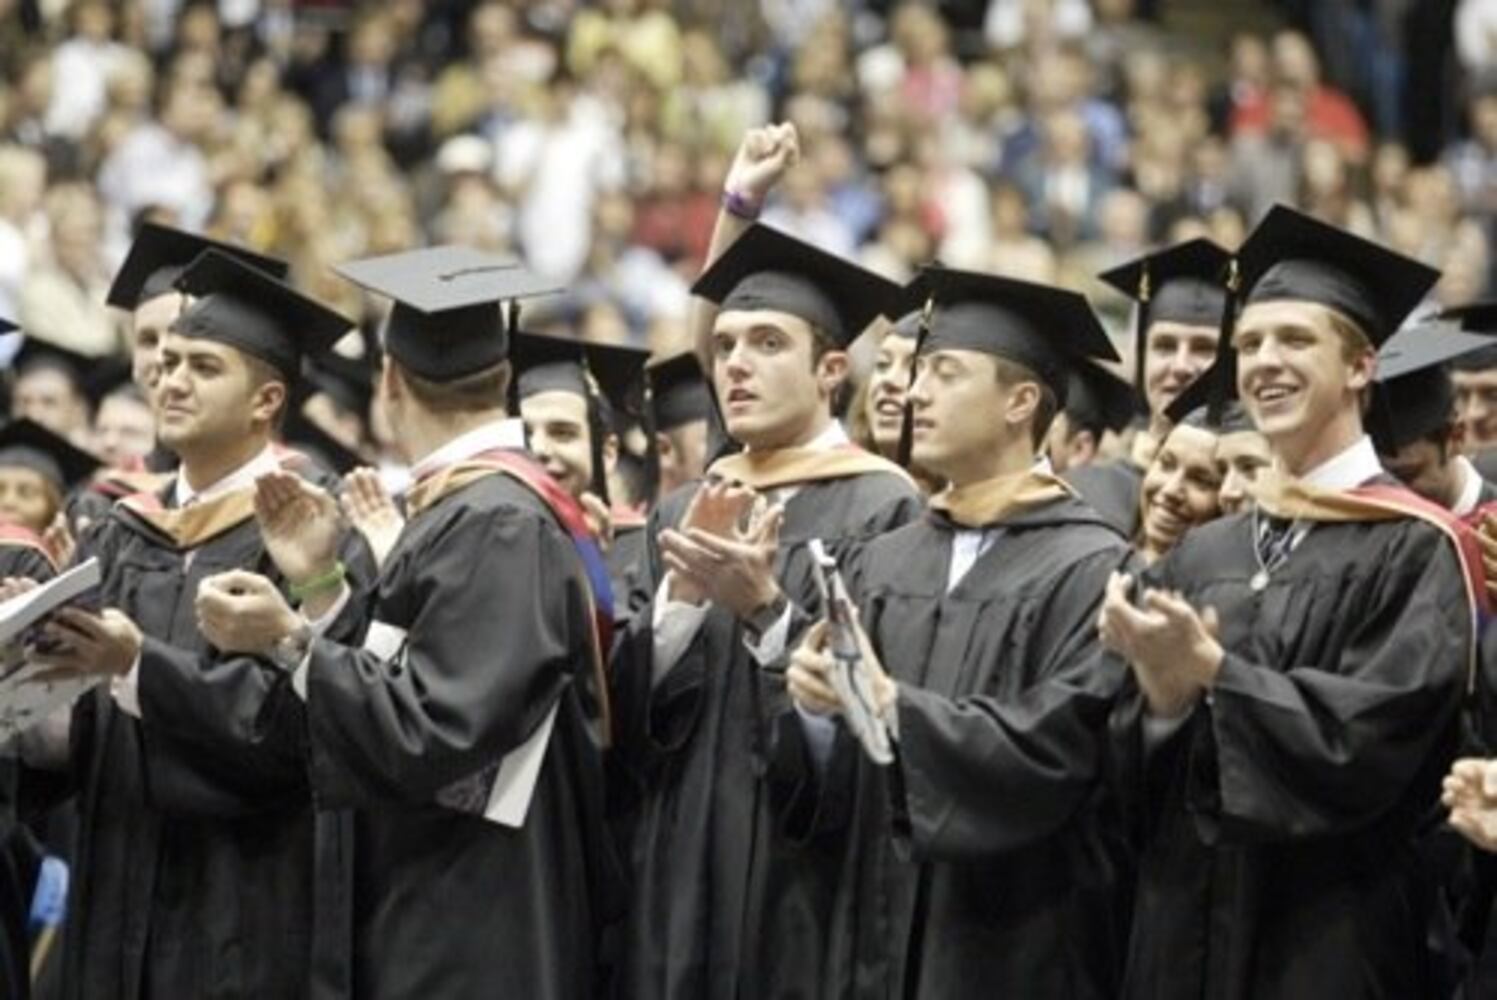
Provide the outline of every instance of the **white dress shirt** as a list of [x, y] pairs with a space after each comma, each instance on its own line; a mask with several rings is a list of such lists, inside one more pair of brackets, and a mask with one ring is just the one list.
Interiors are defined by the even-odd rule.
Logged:
[[1458, 517], [1465, 517], [1473, 513], [1480, 504], [1484, 482], [1479, 472], [1465, 455], [1457, 455], [1454, 460], [1458, 475], [1462, 477], [1462, 487], [1458, 498], [1451, 511]]

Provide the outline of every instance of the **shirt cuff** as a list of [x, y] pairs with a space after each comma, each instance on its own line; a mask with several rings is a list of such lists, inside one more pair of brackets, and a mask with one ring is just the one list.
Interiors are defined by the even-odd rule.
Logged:
[[111, 696], [120, 710], [137, 719], [143, 718], [139, 698], [139, 671], [141, 664], [141, 655], [137, 654], [132, 666], [126, 674], [112, 678], [110, 682]]
[[332, 625], [347, 606], [352, 596], [352, 591], [345, 583], [341, 587], [338, 597], [330, 608], [322, 615], [315, 619], [308, 619], [308, 624], [314, 636], [323, 636], [326, 631]]
[[304, 704], [308, 698], [308, 677], [311, 659], [311, 646], [291, 675], [291, 683], [293, 691]]
[[772, 625], [761, 634], [756, 642], [746, 630], [743, 639], [744, 645], [756, 662], [762, 667], [769, 667], [782, 657], [785, 651], [792, 615], [792, 605], [787, 601], [782, 612]]
[[818, 772], [824, 772], [831, 755], [836, 735], [836, 723], [831, 717], [807, 712], [798, 704], [794, 706], [801, 725], [802, 731], [814, 764]]
[[1168, 718], [1145, 714], [1142, 720], [1143, 736], [1145, 748], [1152, 750], [1166, 742], [1175, 735], [1190, 717], [1190, 712]]
[[652, 622], [652, 681], [657, 684], [682, 658], [701, 626], [710, 608], [708, 604], [696, 605], [672, 600], [668, 597], [672, 574], [667, 572], [656, 594]]

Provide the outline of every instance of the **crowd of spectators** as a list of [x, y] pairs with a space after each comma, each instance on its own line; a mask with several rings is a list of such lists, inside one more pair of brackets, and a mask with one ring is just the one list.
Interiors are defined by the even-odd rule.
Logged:
[[[796, 122], [805, 153], [763, 219], [901, 279], [927, 259], [1082, 288], [1119, 324], [1126, 304], [1093, 284], [1095, 272], [1161, 242], [1204, 233], [1231, 247], [1274, 201], [1287, 201], [1445, 269], [1437, 298], [1449, 305], [1481, 297], [1492, 282], [1497, 201], [1497, 0], [1282, 3], [1265, 29], [1209, 36], [1169, 28], [1184, 0], [989, 0], [985, 3], [675, 0], [387, 0], [357, 4], [325, 0], [0, 0], [0, 316], [17, 318], [31, 335], [93, 356], [124, 350], [118, 319], [104, 308], [102, 292], [140, 219], [157, 218], [288, 257], [302, 286], [353, 315], [364, 307], [328, 264], [440, 241], [518, 253], [568, 291], [548, 305], [584, 337], [680, 348], [689, 286], [707, 248], [726, 164], [745, 128], [774, 118]], [[1439, 41], [1430, 40], [1430, 8], [1441, 8]]]

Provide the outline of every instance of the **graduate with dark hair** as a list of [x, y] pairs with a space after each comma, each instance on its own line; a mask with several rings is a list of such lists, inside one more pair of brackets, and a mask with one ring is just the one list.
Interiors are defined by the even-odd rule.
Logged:
[[826, 621], [812, 626], [792, 658], [788, 678], [821, 788], [801, 809], [799, 835], [819, 849], [844, 849], [846, 877], [835, 912], [824, 995], [877, 997], [1016, 996], [1095, 998], [1115, 997], [1121, 973], [1129, 881], [1122, 839], [1111, 823], [1103, 774], [1106, 725], [1123, 673], [1104, 668], [1093, 622], [1109, 574], [1130, 564], [1131, 554], [1121, 534], [1036, 461], [1050, 422], [1067, 401], [1072, 377], [1098, 359], [1115, 360], [1110, 343], [1081, 295], [989, 275], [930, 269], [923, 272], [935, 304], [928, 338], [917, 355], [909, 403], [913, 460], [950, 485], [933, 497], [928, 516], [867, 543], [851, 558], [844, 575], [859, 604], [862, 657], [873, 672], [876, 709], [892, 747], [892, 762], [878, 765], [831, 715], [846, 709], [829, 681], [836, 662]]
[[1113, 268], [1097, 277], [1134, 300], [1134, 387], [1146, 402], [1148, 425], [1135, 443], [1135, 453], [1113, 461], [1083, 465], [1065, 475], [1082, 496], [1129, 537], [1135, 536], [1139, 523], [1139, 489], [1153, 450], [1169, 428], [1166, 409], [1211, 363], [1217, 349], [1226, 301], [1227, 252], [1207, 239], [1195, 239], [1163, 249]]
[[894, 283], [765, 226], [750, 226], [700, 277], [694, 291], [718, 307], [712, 326], [712, 381], [727, 431], [745, 450], [710, 464], [705, 482], [689, 485], [663, 499], [650, 519], [642, 603], [613, 661], [622, 755], [640, 784], [632, 818], [634, 886], [627, 941], [628, 996], [671, 998], [811, 994], [822, 976], [829, 905], [838, 881], [836, 856], [805, 851], [784, 837], [780, 826], [808, 766], [798, 745], [777, 740], [775, 721], [790, 711], [781, 673], [764, 670], [789, 623], [789, 602], [814, 603], [812, 575], [802, 542], [821, 537], [835, 551], [905, 522], [919, 509], [915, 489], [899, 466], [854, 446], [832, 412], [848, 371], [847, 348], [900, 291]]
[[[271, 436], [306, 352], [323, 349], [350, 327], [348, 321], [239, 259], [210, 250], [176, 277], [177, 288], [194, 300], [162, 337], [156, 390], [161, 416], [160, 440], [182, 460], [179, 471], [161, 491], [126, 497], [79, 541], [78, 559], [98, 558], [104, 574], [97, 612], [71, 607], [54, 615], [46, 631], [59, 648], [44, 657], [58, 670], [110, 679], [78, 702], [68, 726], [69, 746], [43, 740], [31, 749], [33, 765], [63, 767], [77, 793], [80, 818], [61, 959], [61, 994], [65, 999], [302, 996], [309, 976], [312, 930], [312, 810], [297, 732], [287, 727], [283, 675], [268, 661], [226, 654], [200, 631], [193, 605], [199, 582], [228, 568], [257, 569], [314, 605], [328, 595], [297, 552], [264, 536], [253, 515], [255, 477], [280, 468]], [[354, 587], [366, 586], [373, 569], [357, 536], [341, 531], [334, 539]], [[358, 623], [330, 616], [324, 627], [339, 629]]]
[[[611, 734], [603, 671], [611, 619], [593, 584], [602, 564], [578, 503], [525, 452], [519, 422], [506, 419], [512, 332], [501, 305], [550, 288], [514, 262], [458, 247], [440, 247], [343, 264], [342, 275], [395, 301], [384, 328], [385, 360], [378, 388], [416, 480], [404, 499], [407, 519], [384, 556], [363, 639], [349, 644], [322, 637], [265, 580], [242, 572], [209, 581], [198, 604], [206, 629], [220, 647], [275, 654], [287, 667], [318, 816], [318, 942], [312, 992], [315, 997], [476, 999], [505, 994], [586, 1000], [605, 990], [604, 935], [616, 901], [618, 876], [603, 822], [600, 750]], [[281, 475], [262, 484], [260, 520], [331, 577], [337, 555], [327, 541], [341, 517], [330, 495]]]

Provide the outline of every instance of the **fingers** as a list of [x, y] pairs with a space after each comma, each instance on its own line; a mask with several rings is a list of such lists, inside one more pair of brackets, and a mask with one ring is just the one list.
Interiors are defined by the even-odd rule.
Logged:
[[294, 499], [297, 494], [296, 485], [299, 480], [294, 474], [278, 470], [263, 474], [256, 479], [256, 503], [263, 503], [268, 509], [277, 509]]
[[101, 617], [78, 608], [70, 607], [63, 607], [54, 612], [49, 620], [49, 625], [54, 625], [73, 635], [95, 640], [103, 637], [106, 631]]
[[1497, 761], [1490, 760], [1483, 762], [1481, 786], [1484, 796], [1491, 800], [1497, 801]]
[[215, 589], [231, 595], [242, 595], [260, 592], [264, 592], [268, 589], [274, 589], [274, 585], [262, 575], [244, 570], [236, 569], [223, 572], [207, 578], [200, 584], [200, 594], [202, 588], [210, 586]]
[[779, 503], [767, 508], [751, 526], [747, 541], [757, 547], [778, 548], [779, 538], [785, 515], [784, 507]]
[[829, 624], [826, 619], [820, 619], [808, 628], [802, 636], [798, 648], [817, 653], [822, 652], [826, 647]]
[[822, 715], [832, 714], [840, 710], [841, 704], [833, 687], [825, 679], [823, 675], [811, 669], [804, 663], [796, 661], [787, 669], [786, 678], [787, 689], [794, 700], [802, 709], [813, 714]]
[[1215, 608], [1209, 606], [1201, 612], [1201, 621], [1208, 634], [1214, 639], [1219, 639], [1220, 625], [1219, 616]]
[[0, 602], [7, 601], [36, 589], [40, 585], [33, 579], [22, 577], [6, 577], [0, 584]]
[[1456, 809], [1450, 814], [1449, 823], [1454, 829], [1474, 845], [1485, 851], [1497, 851], [1497, 841], [1489, 824], [1483, 821], [1482, 815], [1472, 810]]
[[612, 524], [613, 520], [611, 511], [598, 496], [590, 492], [584, 492], [580, 498], [587, 519], [594, 533], [605, 546], [612, 540], [613, 535]]

